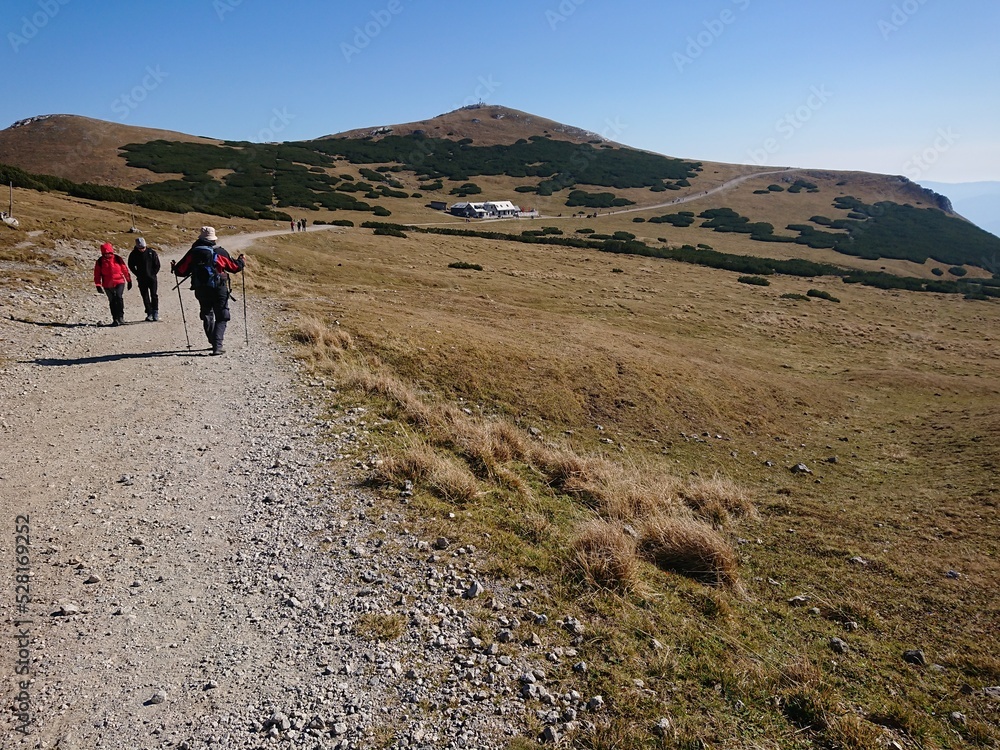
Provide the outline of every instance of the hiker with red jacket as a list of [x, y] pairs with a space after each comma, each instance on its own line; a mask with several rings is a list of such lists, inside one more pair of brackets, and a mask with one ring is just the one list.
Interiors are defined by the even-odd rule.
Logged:
[[224, 354], [223, 344], [226, 328], [231, 316], [229, 308], [230, 290], [228, 272], [242, 272], [245, 264], [245, 258], [241, 253], [235, 261], [224, 248], [217, 244], [217, 237], [214, 227], [201, 227], [199, 236], [190, 249], [170, 270], [178, 277], [191, 277], [192, 287], [200, 306], [200, 315], [208, 341], [212, 348], [212, 355]]
[[130, 291], [132, 287], [132, 281], [128, 266], [123, 258], [116, 253], [111, 243], [105, 243], [100, 246], [101, 255], [94, 265], [94, 282], [98, 293], [105, 293], [109, 301], [110, 311], [113, 319], [112, 326], [119, 326], [124, 325], [124, 303], [123, 296], [126, 286]]

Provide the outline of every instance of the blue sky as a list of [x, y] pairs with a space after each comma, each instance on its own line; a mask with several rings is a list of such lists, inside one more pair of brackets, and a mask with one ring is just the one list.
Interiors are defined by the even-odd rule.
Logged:
[[37, 114], [70, 113], [130, 124], [238, 140], [298, 140], [355, 128], [425, 119], [479, 100], [524, 110], [659, 153], [705, 160], [880, 172], [943, 182], [1000, 180], [1000, 1], [988, 0], [511, 0], [488, 3], [448, 0], [181, 0], [6, 0], [0, 23], [0, 64], [6, 91], [0, 102], [0, 127]]

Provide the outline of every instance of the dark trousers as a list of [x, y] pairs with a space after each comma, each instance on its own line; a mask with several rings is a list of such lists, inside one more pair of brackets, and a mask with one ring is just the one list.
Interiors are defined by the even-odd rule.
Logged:
[[114, 321], [122, 321], [124, 316], [124, 301], [123, 296], [125, 288], [125, 283], [109, 288], [104, 286], [104, 290], [108, 298], [111, 314]]
[[222, 349], [226, 328], [231, 316], [229, 308], [229, 290], [225, 284], [220, 284], [219, 288], [213, 289], [201, 289], [195, 290], [195, 295], [200, 305], [200, 315], [208, 342], [215, 349]]
[[146, 314], [149, 315], [158, 312], [157, 278], [154, 276], [148, 279], [137, 278], [138, 287], [142, 298]]

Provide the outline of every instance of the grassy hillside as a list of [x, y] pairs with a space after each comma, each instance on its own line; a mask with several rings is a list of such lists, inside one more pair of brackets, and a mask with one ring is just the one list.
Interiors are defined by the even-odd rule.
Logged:
[[[21, 148], [34, 165], [59, 133], [78, 142], [119, 140], [120, 150], [111, 158], [103, 146], [99, 153], [108, 163], [86, 182], [57, 177], [65, 165], [54, 148], [50, 173], [0, 166], [0, 175], [19, 186], [62, 191], [79, 198], [131, 203], [149, 209], [279, 221], [304, 218], [320, 222], [392, 218], [393, 223], [454, 223], [454, 219], [429, 208], [430, 201], [450, 203], [460, 199], [509, 199], [536, 210], [566, 234], [591, 231], [595, 238], [628, 231], [638, 241], [669, 255], [687, 246], [778, 261], [800, 260], [935, 282], [929, 287], [946, 290], [962, 280], [987, 279], [1000, 270], [1000, 240], [954, 215], [946, 199], [898, 177], [849, 172], [779, 169], [697, 162], [630, 149], [595, 135], [503, 107], [469, 107], [419, 123], [381, 127], [294, 143], [263, 144], [212, 141], [58, 116], [0, 131], [0, 151], [15, 143], [11, 158], [17, 160]], [[98, 158], [98, 151], [89, 150], [87, 164]], [[28, 148], [33, 134], [41, 146]], [[886, 281], [904, 289], [912, 283]], [[123, 179], [122, 170], [142, 179]]]
[[[580, 747], [873, 747], [891, 737], [905, 747], [996, 747], [995, 714], [981, 688], [1000, 682], [1000, 665], [990, 643], [997, 619], [997, 448], [1000, 428], [994, 414], [998, 377], [995, 305], [972, 305], [959, 298], [880, 291], [836, 282], [774, 277], [769, 287], [741, 286], [733, 274], [661, 260], [575, 249], [436, 235], [378, 236], [361, 229], [271, 239], [258, 257], [257, 288], [301, 317], [287, 332], [328, 386], [331, 409], [364, 404], [378, 415], [386, 503], [400, 503], [399, 491], [412, 480], [413, 525], [487, 550], [496, 573], [517, 581], [530, 577], [543, 610], [580, 616], [588, 625], [575, 657], [551, 665], [564, 690], [604, 694], [610, 710], [573, 741]], [[649, 553], [666, 508], [684, 548], [702, 550], [701, 564]], [[540, 630], [547, 642], [570, 648], [572, 638], [554, 625]], [[922, 649], [926, 665], [908, 664], [902, 653]], [[662, 716], [670, 719], [665, 738], [652, 729]], [[570, 669], [578, 657], [589, 665], [586, 674]], [[698, 534], [676, 530], [688, 517]], [[812, 288], [841, 302], [805, 295]], [[801, 462], [813, 473], [791, 472]]]
[[[573, 746], [598, 748], [873, 748], [892, 740], [907, 748], [996, 748], [996, 705], [982, 690], [1000, 683], [993, 633], [998, 619], [998, 382], [997, 304], [965, 302], [960, 296], [885, 291], [826, 277], [769, 276], [769, 286], [741, 285], [738, 273], [662, 259], [579, 248], [407, 231], [390, 237], [356, 226], [319, 232], [284, 234], [255, 246], [247, 289], [282, 306], [285, 334], [312, 375], [312, 394], [334, 410], [365, 406], [381, 459], [371, 478], [386, 504], [407, 504], [415, 531], [477, 546], [506, 586], [530, 580], [531, 609], [551, 614], [548, 624], [535, 622], [527, 608], [509, 612], [557, 655], [546, 671], [562, 690], [604, 695], [606, 710], [584, 716]], [[131, 207], [32, 191], [17, 191], [22, 230], [0, 229], [0, 256], [7, 293], [42, 289], [37, 317], [45, 320], [65, 283], [86, 285], [99, 240], [131, 245]], [[138, 210], [136, 222], [153, 245], [190, 240], [200, 223], [215, 223], [224, 235], [277, 224]], [[589, 223], [606, 232], [651, 228], [617, 213], [599, 221], [568, 218], [527, 224], [535, 229], [557, 224], [567, 236]], [[730, 239], [731, 234], [660, 224], [656, 230]], [[568, 615], [582, 620], [584, 632], [576, 636], [555, 622]], [[905, 662], [904, 651], [921, 649], [925, 664]], [[525, 229], [525, 223], [497, 222], [491, 227]], [[534, 748], [534, 733], [511, 747]], [[529, 700], [529, 717], [546, 707]], [[801, 462], [813, 473], [790, 471]]]

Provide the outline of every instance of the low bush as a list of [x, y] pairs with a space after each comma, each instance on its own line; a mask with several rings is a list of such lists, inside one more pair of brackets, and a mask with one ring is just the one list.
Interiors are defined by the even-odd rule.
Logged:
[[767, 187], [767, 191], [774, 192], [784, 192], [784, 188], [781, 186], [776, 184], [772, 184]]
[[796, 293], [785, 293], [779, 296], [782, 299], [786, 299], [790, 300], [799, 301], [809, 302], [812, 300], [808, 296]]
[[745, 276], [741, 276], [736, 280], [740, 283], [751, 285], [764, 286], [770, 286], [770, 281], [760, 276], [752, 275], [747, 275]]
[[374, 215], [382, 217], [391, 216], [391, 211], [381, 206], [375, 206], [373, 210]]
[[583, 234], [593, 234], [595, 230], [594, 230], [590, 228], [581, 228], [576, 230], [576, 233]]
[[931, 273], [936, 276], [943, 276], [945, 272], [941, 269], [937, 267], [931, 269]]
[[840, 299], [823, 290], [811, 289], [806, 292], [808, 296], [827, 300], [832, 302], [839, 303]]
[[960, 266], [955, 266], [948, 269], [948, 273], [952, 275], [957, 277], [961, 277], [966, 276], [967, 272], [965, 268]]
[[633, 224], [634, 223], [643, 223], [647, 220], [641, 217], [636, 217], [632, 219]]
[[403, 232], [397, 229], [391, 228], [380, 227], [373, 230], [373, 235], [388, 236], [407, 238], [407, 235]]
[[447, 264], [449, 268], [467, 270], [483, 271], [483, 268], [480, 264], [470, 263], [462, 261], [458, 261]]

